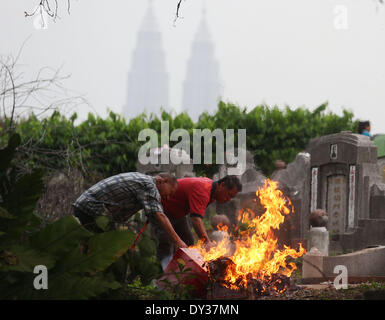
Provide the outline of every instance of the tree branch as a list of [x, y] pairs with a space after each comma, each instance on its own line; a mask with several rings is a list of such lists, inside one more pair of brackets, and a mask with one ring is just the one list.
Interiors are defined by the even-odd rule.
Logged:
[[34, 111], [36, 116], [40, 117], [53, 110], [58, 110], [67, 112], [69, 107], [72, 111], [79, 106], [85, 104], [90, 106], [86, 99], [82, 96], [65, 88], [63, 82], [68, 79], [71, 75], [61, 75], [61, 68], [56, 69], [48, 67], [42, 67], [32, 79], [27, 79], [22, 71], [22, 66], [17, 63], [21, 55], [22, 47], [15, 58], [11, 55], [5, 56], [0, 56], [0, 99], [2, 106], [0, 110], [0, 114], [7, 124], [4, 128], [9, 127], [5, 130], [12, 130], [16, 118], [19, 118], [26, 112]]
[[180, 10], [180, 8], [182, 0], [178, 0], [177, 6], [175, 19], [174, 20], [174, 25], [175, 23], [180, 16], [179, 14]]
[[[37, 14], [39, 14], [43, 20], [44, 22], [44, 14], [46, 14], [53, 19], [54, 23], [55, 22], [57, 18], [61, 18], [58, 15], [59, 8], [59, 4], [58, 0], [39, 0], [38, 4], [34, 11], [33, 11], [29, 13], [26, 11], [24, 13], [25, 17], [32, 17], [36, 15]], [[70, 14], [71, 6], [71, 0], [67, 0], [67, 13]]]

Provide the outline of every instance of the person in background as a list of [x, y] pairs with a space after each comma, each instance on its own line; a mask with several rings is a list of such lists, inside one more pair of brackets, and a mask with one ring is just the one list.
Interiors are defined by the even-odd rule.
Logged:
[[228, 231], [229, 231], [231, 223], [230, 222], [229, 218], [225, 215], [221, 214], [216, 214], [218, 215], [214, 215], [211, 219], [211, 225], [213, 229], [213, 231], [211, 234], [211, 240], [216, 242], [217, 244], [221, 241], [226, 238], [228, 239], [230, 236]]
[[[229, 201], [233, 198], [242, 190], [242, 185], [237, 176], [229, 175], [217, 181], [204, 177], [195, 177], [178, 179], [178, 188], [173, 196], [162, 201], [163, 208], [165, 213], [170, 220], [176, 232], [185, 243], [189, 246], [194, 245], [194, 238], [191, 229], [189, 218], [191, 218], [192, 226], [198, 237], [209, 247], [212, 245], [205, 228], [203, 221], [204, 214], [207, 207], [211, 202], [224, 203]], [[152, 232], [158, 243], [157, 248], [157, 256], [164, 270], [172, 258], [173, 248], [173, 244], [166, 233], [155, 225], [153, 225]]]
[[146, 216], [150, 224], [156, 223], [169, 237], [176, 248], [179, 247], [186, 248], [187, 246], [176, 233], [169, 220], [162, 210], [161, 199], [165, 200], [172, 196], [176, 191], [178, 183], [175, 177], [168, 173], [161, 173], [154, 177], [137, 172], [126, 172], [105, 179], [99, 182], [84, 192], [73, 204], [74, 215], [85, 228], [93, 232], [100, 233], [104, 231], [96, 224], [96, 217], [104, 215], [109, 216], [114, 222], [123, 223], [140, 210], [143, 209]]
[[286, 163], [282, 160], [279, 159], [274, 162], [275, 169], [271, 176], [273, 180], [274, 180], [278, 172], [282, 170], [286, 169]]
[[282, 160], [276, 160], [274, 164], [275, 164], [276, 171], [277, 170], [287, 169], [286, 168], [286, 163]]
[[370, 131], [371, 129], [370, 122], [368, 121], [360, 121], [358, 127], [358, 133], [366, 136], [371, 137]]

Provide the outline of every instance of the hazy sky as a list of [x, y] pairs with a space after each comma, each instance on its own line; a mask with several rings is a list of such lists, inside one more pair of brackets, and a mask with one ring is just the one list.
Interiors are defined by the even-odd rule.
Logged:
[[[356, 117], [371, 120], [373, 133], [385, 133], [385, 6], [377, 5], [376, 0], [206, 0], [207, 14], [219, 64], [223, 90], [223, 99], [249, 108], [262, 103], [272, 105], [313, 108], [328, 100], [330, 110], [340, 114], [343, 107], [352, 110]], [[63, 65], [62, 74], [71, 74], [71, 78], [64, 82], [65, 86], [85, 95], [99, 115], [105, 116], [107, 108], [120, 113], [126, 99], [127, 77], [138, 30], [148, 5], [148, 0], [72, 0], [71, 15], [67, 14], [64, 7], [60, 12], [61, 19], [44, 30], [35, 30], [32, 18], [26, 19], [22, 13], [33, 9], [39, 0], [0, 0], [0, 54], [16, 54], [24, 40], [31, 36], [25, 47], [20, 61], [31, 75], [43, 66], [59, 67]], [[181, 14], [183, 18], [173, 24], [177, 0], [152, 0], [158, 22], [163, 34], [163, 42], [170, 82], [170, 105], [177, 111], [181, 109], [182, 87], [193, 38], [199, 24], [204, 0], [186, 0], [182, 2]], [[91, 109], [85, 105], [77, 109], [82, 120]], [[58, 0], [64, 5], [68, 1]]]

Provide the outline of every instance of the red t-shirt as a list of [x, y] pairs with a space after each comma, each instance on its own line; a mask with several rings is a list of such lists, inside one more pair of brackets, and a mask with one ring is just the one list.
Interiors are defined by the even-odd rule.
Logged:
[[176, 219], [181, 218], [191, 213], [199, 214], [203, 217], [208, 204], [214, 201], [210, 199], [213, 181], [211, 179], [203, 177], [193, 177], [187, 178], [178, 179], [178, 187], [176, 193], [166, 201], [162, 199], [162, 204], [164, 211]]

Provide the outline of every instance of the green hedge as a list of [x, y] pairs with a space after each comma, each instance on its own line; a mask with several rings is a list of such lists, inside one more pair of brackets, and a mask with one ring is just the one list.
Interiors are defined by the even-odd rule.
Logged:
[[[353, 119], [353, 113], [344, 110], [342, 117], [326, 110], [327, 104], [323, 104], [313, 111], [302, 108], [295, 109], [287, 107], [282, 110], [277, 107], [257, 106], [251, 110], [228, 103], [220, 102], [216, 111], [212, 115], [206, 112], [201, 115], [198, 122], [194, 123], [185, 112], [174, 116], [166, 112], [162, 112], [161, 117], [143, 114], [128, 121], [112, 111], [105, 119], [89, 114], [87, 119], [76, 125], [77, 114], [67, 118], [57, 112], [42, 120], [37, 119], [34, 114], [20, 121], [17, 125], [17, 131], [22, 137], [22, 154], [19, 158], [20, 164], [28, 168], [41, 167], [52, 169], [60, 169], [69, 166], [75, 166], [81, 169], [85, 175], [96, 173], [103, 177], [127, 171], [135, 171], [139, 148], [144, 144], [138, 141], [138, 133], [145, 128], [151, 128], [160, 133], [161, 120], [168, 120], [170, 124], [170, 133], [173, 129], [180, 128], [188, 130], [191, 136], [193, 129], [246, 129], [247, 135], [247, 148], [254, 155], [255, 163], [266, 175], [270, 175], [274, 169], [274, 160], [281, 159], [288, 163], [294, 160], [297, 153], [305, 149], [310, 139], [319, 136], [347, 130], [355, 131], [357, 124]], [[195, 165], [195, 172], [210, 176], [217, 170], [215, 164], [211, 165]]]

